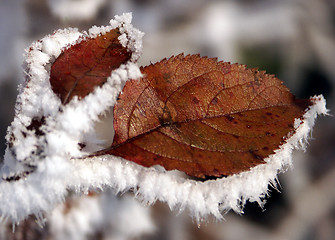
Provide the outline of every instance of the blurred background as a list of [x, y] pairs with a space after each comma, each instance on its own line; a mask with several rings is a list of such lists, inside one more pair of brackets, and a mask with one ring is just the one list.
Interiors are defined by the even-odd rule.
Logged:
[[[145, 65], [183, 52], [187, 54], [199, 53], [203, 56], [217, 57], [221, 60], [242, 63], [274, 74], [284, 82], [297, 97], [304, 98], [318, 94], [324, 95], [332, 115], [335, 108], [334, 88], [335, 84], [335, 0], [227, 0], [223, 1], [205, 0], [0, 0], [0, 153], [4, 154], [6, 129], [14, 117], [14, 105], [17, 93], [17, 85], [23, 82], [24, 72], [22, 66], [24, 49], [37, 40], [59, 28], [74, 27], [85, 30], [94, 25], [106, 25], [114, 15], [129, 12], [133, 12], [133, 25], [145, 33], [143, 41], [145, 49], [138, 65]], [[244, 215], [240, 216], [232, 212], [227, 214], [224, 222], [217, 222], [213, 219], [198, 226], [187, 214], [179, 214], [172, 212], [161, 202], [150, 208], [140, 205], [128, 194], [118, 197], [95, 194], [84, 197], [71, 196], [67, 201], [66, 206], [59, 206], [57, 214], [64, 214], [63, 218], [56, 218], [53, 212], [42, 230], [32, 218], [16, 227], [16, 232], [12, 233], [11, 225], [0, 224], [0, 239], [146, 239], [150, 240], [207, 239], [296, 239], [313, 239], [328, 240], [335, 239], [335, 122], [333, 117], [320, 117], [313, 132], [313, 137], [306, 152], [295, 152], [294, 157], [294, 169], [280, 175], [281, 188], [280, 193], [272, 188], [264, 210], [252, 203], [246, 206]], [[98, 221], [84, 229], [68, 228], [75, 221], [81, 221], [80, 216], [74, 217], [71, 212], [85, 209], [81, 204], [88, 199], [109, 199], [109, 209], [110, 218], [106, 218], [103, 224]], [[69, 225], [60, 226], [60, 219], [68, 221]], [[89, 219], [95, 216], [96, 212], [93, 207]]]

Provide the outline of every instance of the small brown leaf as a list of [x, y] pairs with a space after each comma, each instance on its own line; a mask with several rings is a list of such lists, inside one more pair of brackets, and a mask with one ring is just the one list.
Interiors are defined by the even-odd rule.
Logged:
[[96, 38], [87, 38], [65, 50], [56, 60], [51, 67], [50, 82], [53, 90], [60, 98], [63, 104], [67, 104], [75, 95], [80, 99], [84, 97], [94, 90], [95, 87], [103, 85], [113, 70], [117, 68], [122, 64], [129, 60], [131, 56], [131, 52], [128, 52], [126, 48], [121, 45], [118, 39], [120, 33], [118, 29], [113, 29], [105, 34], [97, 36]]
[[232, 64], [194, 55], [188, 56], [178, 55], [167, 60], [142, 68], [143, 79], [128, 81], [124, 88], [114, 109], [114, 119], [115, 137], [112, 146], [95, 154], [110, 154], [119, 156], [147, 167], [158, 164], [164, 166], [168, 170], [177, 169], [183, 171], [188, 175], [202, 178], [226, 176], [246, 171], [255, 166], [264, 163], [264, 159], [271, 154], [285, 142], [285, 138], [294, 131], [293, 123], [295, 118], [301, 118], [307, 107], [311, 104], [309, 100], [297, 100], [282, 83], [278, 78], [255, 69], [247, 69], [244, 65]]

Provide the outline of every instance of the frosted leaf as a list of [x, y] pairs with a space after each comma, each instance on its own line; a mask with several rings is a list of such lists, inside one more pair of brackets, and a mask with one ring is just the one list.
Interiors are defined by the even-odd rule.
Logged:
[[[222, 214], [232, 209], [240, 214], [246, 201], [255, 201], [262, 205], [268, 189], [269, 184], [276, 185], [277, 174], [285, 170], [292, 164], [291, 153], [294, 148], [302, 148], [318, 114], [328, 114], [323, 96], [310, 97], [312, 104], [303, 116], [301, 122], [296, 121], [294, 125], [295, 134], [288, 137], [286, 143], [265, 159], [266, 163], [255, 167], [248, 171], [215, 180], [197, 181], [188, 178], [178, 171], [167, 171], [163, 168], [155, 166], [147, 168], [113, 155], [105, 155], [97, 157], [86, 157], [92, 152], [99, 150], [101, 142], [97, 136], [95, 125], [115, 104], [124, 84], [127, 80], [141, 78], [141, 73], [136, 64], [142, 50], [142, 33], [131, 26], [131, 13], [115, 17], [107, 27], [93, 27], [86, 33], [80, 33], [75, 29], [60, 30], [36, 42], [27, 50], [26, 59], [28, 70], [27, 82], [22, 86], [17, 101], [15, 118], [8, 130], [7, 139], [8, 145], [5, 155], [5, 163], [1, 170], [0, 191], [0, 214], [2, 218], [9, 219], [14, 222], [18, 222], [32, 214], [39, 216], [42, 213], [49, 212], [58, 204], [62, 202], [69, 192], [85, 193], [89, 191], [110, 188], [119, 193], [132, 190], [137, 198], [150, 205], [158, 200], [166, 202], [171, 209], [187, 210], [198, 222], [213, 214], [217, 219], [222, 219]], [[112, 72], [106, 83], [81, 99], [76, 96], [64, 106], [60, 99], [52, 90], [49, 79], [51, 65], [64, 50], [88, 38], [96, 37], [115, 28], [119, 28], [120, 33], [119, 42], [131, 52], [131, 59]]]
[[[132, 162], [124, 161], [122, 158], [109, 155], [99, 157], [87, 158], [84, 160], [73, 159], [72, 162], [76, 167], [71, 180], [72, 186], [78, 191], [86, 190], [93, 186], [99, 188], [107, 185], [115, 189], [119, 192], [124, 192], [134, 188], [136, 197], [140, 200], [148, 204], [152, 204], [158, 200], [167, 203], [170, 208], [182, 211], [187, 209], [192, 217], [199, 221], [206, 219], [209, 215], [213, 215], [218, 219], [223, 219], [223, 214], [230, 210], [233, 210], [238, 213], [243, 213], [243, 207], [247, 201], [253, 202], [257, 202], [260, 206], [264, 206], [264, 199], [268, 192], [268, 188], [269, 184], [276, 187], [278, 173], [286, 171], [292, 164], [292, 153], [293, 149], [304, 149], [305, 145], [318, 114], [327, 114], [327, 110], [325, 107], [325, 99], [321, 96], [315, 96], [310, 98], [313, 104], [303, 116], [303, 120], [299, 125], [295, 125], [295, 134], [289, 138], [276, 152], [265, 159], [266, 163], [257, 166], [248, 171], [215, 180], [209, 180], [202, 182], [186, 178], [178, 173], [178, 171], [167, 171], [154, 167], [149, 168], [143, 167]], [[100, 177], [95, 173], [100, 172]]]
[[[20, 87], [20, 92], [17, 99], [15, 117], [9, 129], [6, 137], [8, 144], [4, 159], [4, 165], [1, 170], [0, 191], [0, 215], [4, 218], [9, 218], [16, 223], [31, 214], [37, 215], [41, 212], [48, 212], [55, 204], [62, 202], [69, 189], [65, 180], [71, 175], [75, 167], [69, 160], [74, 157], [81, 157], [88, 154], [79, 144], [84, 142], [94, 148], [98, 148], [98, 142], [94, 137], [94, 122], [114, 105], [123, 85], [130, 77], [138, 79], [141, 75], [136, 63], [142, 47], [141, 39], [143, 35], [139, 30], [133, 28], [130, 22], [132, 14], [127, 14], [123, 16], [116, 16], [116, 20], [112, 21], [112, 25], [104, 27], [94, 27], [86, 33], [81, 33], [76, 29], [58, 30], [53, 34], [33, 43], [26, 51], [27, 79], [24, 85]], [[89, 38], [93, 38], [116, 28], [129, 39], [125, 46], [131, 54], [131, 59], [113, 71], [102, 86], [95, 89], [80, 101], [76, 97], [65, 106], [51, 88], [49, 79], [51, 66], [61, 53], [72, 46]]]

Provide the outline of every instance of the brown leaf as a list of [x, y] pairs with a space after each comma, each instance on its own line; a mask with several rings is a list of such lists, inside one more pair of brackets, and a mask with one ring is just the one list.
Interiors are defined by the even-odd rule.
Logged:
[[288, 134], [294, 132], [294, 119], [302, 117], [307, 107], [311, 104], [309, 100], [297, 100], [282, 83], [278, 78], [255, 69], [247, 69], [244, 65], [232, 64], [194, 55], [188, 56], [179, 55], [141, 69], [144, 75], [142, 79], [128, 81], [124, 88], [114, 109], [114, 119], [115, 137], [112, 146], [96, 154], [110, 154], [119, 156], [147, 167], [159, 164], [163, 166], [168, 170], [177, 169], [183, 171], [188, 175], [202, 178], [226, 176], [249, 170], [253, 166], [264, 163], [264, 159], [282, 144]]
[[105, 83], [111, 72], [122, 64], [129, 60], [131, 56], [131, 52], [128, 52], [126, 48], [121, 45], [118, 39], [120, 33], [118, 29], [114, 29], [95, 38], [87, 38], [65, 50], [56, 60], [51, 67], [50, 82], [53, 90], [60, 98], [63, 104], [68, 103], [75, 95], [80, 99], [92, 92], [96, 86], [100, 86]]

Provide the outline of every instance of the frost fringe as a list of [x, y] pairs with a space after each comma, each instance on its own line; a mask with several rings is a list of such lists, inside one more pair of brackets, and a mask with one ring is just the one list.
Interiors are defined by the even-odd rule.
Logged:
[[133, 189], [137, 198], [148, 204], [152, 204], [158, 200], [167, 203], [171, 209], [175, 209], [179, 211], [188, 210], [191, 216], [198, 222], [205, 220], [211, 214], [221, 221], [223, 214], [232, 209], [238, 213], [243, 213], [243, 207], [247, 201], [256, 202], [263, 207], [265, 197], [268, 191], [268, 185], [277, 186], [277, 174], [284, 171], [292, 165], [292, 149], [304, 149], [305, 143], [314, 124], [315, 119], [318, 114], [327, 114], [326, 103], [322, 95], [311, 97], [313, 104], [303, 116], [302, 121], [295, 119], [295, 129], [296, 133], [287, 139], [287, 142], [266, 159], [266, 164], [259, 165], [246, 172], [215, 180], [210, 180], [203, 182], [182, 178], [175, 175], [175, 171], [161, 171], [154, 167], [150, 168], [143, 167], [132, 162], [126, 161], [122, 158], [109, 155], [82, 160], [72, 160], [76, 170], [73, 174], [68, 186], [79, 192], [86, 191], [92, 187], [99, 188], [111, 187], [120, 193]]
[[[130, 13], [115, 17], [109, 27], [93, 27], [86, 33], [80, 33], [75, 29], [61, 30], [33, 44], [27, 54], [27, 59], [29, 78], [27, 86], [22, 89], [17, 101], [16, 116], [9, 130], [7, 140], [9, 140], [11, 131], [17, 139], [15, 147], [19, 154], [14, 158], [8, 148], [5, 155], [5, 165], [2, 170], [3, 177], [25, 170], [23, 163], [37, 164], [37, 169], [25, 179], [13, 182], [0, 181], [0, 216], [4, 219], [9, 219], [14, 222], [19, 222], [31, 214], [38, 216], [53, 209], [55, 205], [63, 201], [69, 190], [73, 190], [79, 193], [84, 193], [89, 190], [111, 188], [120, 193], [130, 190], [134, 191], [137, 198], [148, 204], [152, 204], [158, 200], [166, 202], [171, 209], [186, 210], [199, 222], [212, 214], [218, 219], [223, 219], [222, 214], [231, 209], [240, 214], [246, 201], [257, 202], [262, 206], [270, 184], [276, 186], [277, 173], [285, 171], [292, 164], [291, 153], [294, 148], [298, 149], [303, 148], [315, 119], [318, 114], [327, 114], [325, 99], [321, 96], [312, 97], [313, 104], [304, 115], [301, 121], [295, 120], [295, 134], [289, 137], [283, 145], [265, 160], [267, 163], [254, 167], [250, 171], [219, 179], [200, 182], [176, 176], [177, 171], [167, 171], [156, 167], [146, 168], [118, 157], [112, 156], [105, 156], [82, 159], [70, 159], [74, 157], [82, 157], [84, 153], [79, 150], [78, 141], [87, 140], [86, 136], [94, 134], [94, 122], [98, 120], [98, 115], [103, 113], [114, 105], [122, 85], [126, 80], [139, 78], [141, 74], [135, 62], [141, 54], [143, 33], [132, 27]], [[120, 42], [133, 52], [131, 61], [112, 72], [111, 76], [101, 88], [97, 88], [90, 94], [80, 101], [75, 98], [63, 108], [63, 112], [59, 112], [60, 102], [51, 89], [48, 70], [52, 61], [60, 54], [61, 50], [88, 37], [92, 37], [110, 30], [118, 26], [123, 34], [119, 38]], [[42, 138], [36, 137], [33, 132], [29, 132], [26, 128], [33, 118], [46, 116], [46, 123], [43, 130], [46, 135]], [[42, 146], [46, 156], [38, 160], [31, 157], [31, 152], [38, 150], [35, 146]], [[27, 137], [23, 136], [22, 131], [26, 131]], [[95, 143], [91, 141], [93, 148]]]
[[[56, 204], [64, 201], [68, 187], [68, 180], [74, 170], [74, 166], [69, 161], [71, 157], [80, 157], [86, 154], [79, 149], [78, 143], [86, 139], [87, 135], [91, 135], [98, 117], [114, 105], [125, 81], [141, 77], [141, 72], [135, 63], [141, 54], [143, 33], [136, 29], [131, 24], [132, 14], [123, 14], [110, 21], [110, 25], [106, 27], [93, 27], [87, 32], [79, 33], [77, 29], [58, 30], [53, 34], [33, 43], [26, 53], [27, 73], [27, 80], [24, 86], [20, 86], [20, 92], [17, 99], [15, 117], [11, 125], [8, 129], [7, 141], [11, 142], [12, 134], [15, 138], [12, 148], [16, 151], [14, 153], [7, 147], [4, 159], [4, 165], [1, 170], [0, 191], [0, 218], [9, 219], [14, 222], [19, 222], [32, 213], [39, 217], [41, 213], [50, 211]], [[109, 31], [118, 27], [121, 33], [119, 37], [120, 43], [132, 52], [131, 60], [114, 70], [103, 86], [96, 89], [81, 101], [75, 98], [66, 106], [62, 106], [60, 99], [55, 95], [50, 86], [49, 77], [51, 64], [61, 53], [65, 49], [87, 38], [94, 37]], [[40, 119], [45, 117], [45, 123], [40, 130], [45, 133], [41, 136], [36, 136], [34, 131], [27, 129], [33, 119]], [[4, 180], [19, 175], [21, 179], [17, 181], [8, 182]], [[24, 172], [29, 171], [31, 166], [35, 167], [34, 172], [25, 177]], [[95, 145], [94, 140], [88, 144]]]

